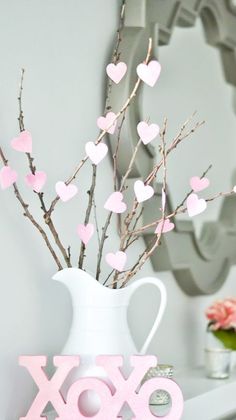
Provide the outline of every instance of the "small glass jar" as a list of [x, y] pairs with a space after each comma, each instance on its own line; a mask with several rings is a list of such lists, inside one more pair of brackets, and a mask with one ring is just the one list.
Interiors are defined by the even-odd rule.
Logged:
[[208, 378], [219, 379], [225, 379], [229, 377], [230, 375], [231, 359], [231, 355], [232, 351], [230, 349], [216, 348], [207, 348], [209, 349], [205, 349], [205, 364], [206, 374]]
[[220, 379], [225, 379], [230, 376], [231, 366], [231, 358], [232, 350], [225, 348], [223, 342], [217, 338], [214, 334], [215, 333], [208, 328], [206, 333], [205, 352], [205, 369], [207, 378]]
[[[148, 380], [152, 378], [163, 377], [170, 379], [173, 377], [173, 365], [159, 364], [156, 367], [152, 368], [150, 368], [146, 374], [143, 379], [142, 384]], [[150, 401], [150, 405], [166, 405], [170, 403], [170, 397], [168, 393], [164, 390], [156, 390], [151, 396]]]

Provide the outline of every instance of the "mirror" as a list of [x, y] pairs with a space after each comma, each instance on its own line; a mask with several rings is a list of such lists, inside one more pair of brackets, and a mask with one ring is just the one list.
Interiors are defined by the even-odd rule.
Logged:
[[[161, 125], [164, 116], [168, 117], [168, 138], [170, 141], [178, 131], [181, 125], [194, 111], [198, 111], [198, 120], [205, 119], [207, 123], [195, 133], [168, 160], [168, 180], [169, 186], [168, 205], [169, 209], [174, 209], [189, 190], [189, 177], [196, 175], [201, 176], [210, 163], [214, 165], [208, 175], [212, 185], [200, 195], [207, 198], [216, 192], [230, 190], [235, 183], [235, 147], [234, 140], [236, 133], [235, 99], [236, 73], [236, 20], [235, 9], [232, 1], [224, 0], [220, 2], [216, 0], [195, 1], [187, 2], [183, 1], [164, 2], [160, 0], [127, 0], [123, 36], [121, 45], [122, 59], [128, 66], [128, 75], [121, 88], [112, 87], [111, 100], [112, 109], [118, 110], [131, 90], [135, 80], [135, 70], [138, 63], [146, 56], [147, 40], [151, 36], [155, 42], [154, 54], [160, 61], [164, 69], [156, 89], [152, 90], [145, 87], [136, 104], [129, 108], [124, 127], [125, 145], [122, 162], [119, 167], [121, 177], [132, 151], [138, 140], [136, 126], [140, 120], [150, 117], [150, 121]], [[171, 270], [179, 284], [186, 293], [192, 295], [213, 293], [221, 287], [226, 278], [231, 265], [236, 263], [236, 218], [235, 214], [236, 196], [231, 196], [209, 205], [206, 212], [190, 221], [185, 215], [175, 218], [176, 229], [162, 237], [162, 244], [152, 256], [153, 267], [157, 270]], [[144, 178], [150, 166], [156, 158], [153, 148], [142, 148], [135, 167], [131, 174], [132, 178], [139, 177]], [[152, 215], [160, 205], [156, 202], [155, 207], [147, 202], [144, 209], [143, 219], [145, 224], [153, 220]], [[156, 198], [161, 201], [161, 186], [156, 183]], [[144, 238], [148, 242], [153, 232], [145, 232]]]
[[[182, 124], [193, 112], [198, 111], [195, 119], [206, 121], [203, 127], [199, 128], [196, 132], [174, 151], [168, 160], [168, 183], [171, 187], [170, 191], [172, 203], [175, 208], [190, 189], [189, 180], [194, 175], [200, 176], [212, 164], [212, 168], [207, 175], [211, 182], [210, 187], [199, 195], [206, 197], [212, 196], [219, 191], [229, 191], [232, 187], [232, 175], [236, 167], [236, 115], [233, 108], [233, 87], [225, 82], [219, 51], [206, 43], [204, 29], [201, 19], [198, 18], [194, 27], [188, 28], [175, 28], [170, 44], [159, 49], [159, 57], [163, 70], [160, 80], [156, 89], [151, 89], [145, 86], [140, 100], [141, 120], [149, 118], [151, 122], [161, 123], [166, 115], [168, 119], [168, 128], [167, 141], [174, 137]], [[218, 221], [222, 204], [222, 200], [216, 200], [213, 204], [209, 204], [207, 210], [200, 215], [192, 219], [195, 233], [199, 238], [205, 221]], [[177, 219], [184, 220], [188, 219], [186, 214], [177, 215]]]

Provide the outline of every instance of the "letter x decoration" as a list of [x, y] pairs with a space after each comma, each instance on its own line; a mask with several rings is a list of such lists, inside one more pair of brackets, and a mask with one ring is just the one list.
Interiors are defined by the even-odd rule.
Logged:
[[152, 419], [157, 419], [157, 416], [153, 415], [149, 408], [149, 400], [153, 392], [157, 390], [163, 389], [167, 391], [171, 398], [171, 407], [167, 415], [160, 417], [164, 420], [180, 420], [183, 410], [183, 398], [182, 393], [178, 385], [172, 380], [165, 378], [153, 378], [147, 381], [141, 386], [140, 385], [144, 376], [149, 369], [157, 365], [157, 358], [154, 356], [131, 356], [130, 363], [133, 369], [128, 378], [124, 378], [121, 370], [123, 366], [123, 356], [97, 356], [96, 360], [96, 364], [104, 369], [107, 374], [107, 378], [112, 385], [113, 390], [101, 379], [84, 377], [79, 379], [71, 385], [65, 398], [61, 394], [60, 389], [73, 368], [78, 367], [80, 363], [80, 356], [54, 356], [54, 366], [58, 368], [50, 380], [49, 380], [44, 370], [47, 363], [47, 356], [21, 356], [19, 359], [19, 364], [27, 369], [38, 387], [39, 390], [28, 412], [25, 417], [22, 417], [18, 420], [35, 420], [48, 419], [42, 412], [50, 401], [57, 413], [56, 420], [79, 420], [91, 418], [91, 416], [86, 414], [80, 407], [80, 397], [83, 392], [92, 391], [98, 395], [101, 403], [96, 413], [92, 416], [93, 420], [113, 420], [121, 418], [119, 414], [124, 404], [128, 404], [137, 420]]
[[[135, 82], [137, 64], [145, 57], [149, 36], [154, 40], [154, 48], [153, 55], [158, 59], [158, 48], [169, 43], [175, 26], [190, 27], [194, 25], [198, 17], [202, 18], [207, 43], [219, 49], [224, 71], [226, 82], [236, 87], [236, 0], [181, 0], [177, 1], [149, 0], [126, 0], [124, 27], [120, 49], [122, 59], [128, 66], [127, 76], [122, 80], [118, 87], [113, 84], [110, 95], [110, 104], [114, 112], [118, 111], [129, 95]], [[195, 234], [193, 223], [188, 221], [175, 220], [175, 230], [163, 236], [162, 244], [151, 258], [153, 267], [157, 271], [172, 271], [181, 288], [189, 295], [198, 295], [214, 293], [222, 286], [226, 279], [231, 265], [236, 263], [236, 197], [231, 196], [224, 199], [218, 221], [204, 223], [203, 236], [199, 240]], [[121, 177], [125, 172], [138, 139], [137, 134], [137, 125], [140, 120], [140, 100], [127, 109], [123, 127], [122, 141], [120, 145], [118, 170]], [[134, 178], [143, 178], [151, 169], [152, 161], [155, 157], [154, 147], [147, 145], [142, 147], [137, 157], [135, 165], [130, 175], [133, 184]], [[156, 209], [161, 207], [161, 186], [157, 184], [154, 186], [156, 193], [156, 200], [144, 206], [143, 223], [148, 224], [152, 220], [152, 215], [156, 213]], [[153, 233], [146, 230], [143, 234], [145, 242], [149, 242]], [[169, 191], [167, 205], [167, 209], [172, 213], [171, 191]], [[112, 152], [114, 152], [114, 142], [110, 141]]]

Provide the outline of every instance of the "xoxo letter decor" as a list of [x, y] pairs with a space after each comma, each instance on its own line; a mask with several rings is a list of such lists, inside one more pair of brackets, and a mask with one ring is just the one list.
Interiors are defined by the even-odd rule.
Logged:
[[52, 403], [58, 415], [57, 420], [77, 420], [90, 418], [80, 412], [79, 399], [82, 393], [89, 390], [93, 391], [99, 396], [101, 403], [99, 410], [92, 418], [95, 420], [112, 420], [119, 419], [119, 413], [124, 403], [128, 404], [133, 412], [134, 416], [137, 420], [152, 419], [158, 418], [150, 412], [149, 405], [149, 400], [152, 393], [158, 389], [163, 389], [167, 391], [171, 397], [172, 403], [169, 413], [161, 418], [168, 420], [177, 420], [181, 418], [183, 407], [183, 398], [181, 390], [175, 382], [166, 378], [153, 378], [147, 381], [140, 387], [140, 384], [144, 376], [149, 369], [156, 366], [157, 360], [155, 356], [131, 356], [130, 363], [133, 369], [129, 376], [125, 379], [121, 371], [123, 364], [123, 356], [97, 356], [96, 360], [96, 364], [104, 368], [107, 373], [109, 378], [113, 385], [112, 391], [105, 382], [98, 378], [84, 377], [79, 379], [71, 385], [68, 391], [67, 396], [65, 401], [60, 391], [63, 383], [73, 368], [79, 366], [80, 362], [80, 356], [55, 356], [53, 361], [57, 370], [49, 381], [43, 369], [46, 365], [47, 361], [47, 356], [21, 356], [19, 359], [19, 364], [25, 367], [31, 375], [39, 389], [38, 393], [25, 417], [21, 417], [20, 420], [33, 420], [48, 419], [40, 416], [48, 402]]

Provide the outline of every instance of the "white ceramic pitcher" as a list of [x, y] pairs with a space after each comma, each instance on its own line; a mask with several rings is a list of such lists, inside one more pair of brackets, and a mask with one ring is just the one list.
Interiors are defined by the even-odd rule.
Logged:
[[[71, 295], [73, 310], [73, 316], [71, 328], [68, 339], [63, 349], [63, 354], [79, 354], [83, 355], [112, 354], [122, 354], [126, 355], [137, 354], [145, 354], [148, 347], [161, 321], [166, 305], [166, 290], [164, 285], [159, 279], [149, 277], [142, 279], [136, 281], [124, 288], [120, 289], [112, 289], [102, 285], [86, 272], [77, 268], [67, 268], [53, 275], [53, 279], [63, 283], [67, 288]], [[159, 290], [161, 297], [159, 309], [154, 323], [140, 351], [138, 352], [131, 336], [127, 320], [127, 311], [131, 297], [138, 288], [147, 284], [151, 284]]]
[[[72, 381], [79, 377], [87, 376], [100, 377], [109, 384], [109, 380], [101, 367], [97, 367], [95, 363], [95, 358], [97, 355], [120, 354], [124, 356], [125, 362], [125, 366], [128, 366], [128, 356], [134, 354], [145, 354], [152, 339], [162, 319], [166, 305], [166, 290], [164, 285], [159, 279], [149, 277], [142, 279], [136, 281], [124, 288], [120, 289], [114, 289], [108, 288], [102, 285], [86, 272], [77, 268], [67, 268], [60, 271], [53, 276], [53, 279], [63, 283], [69, 291], [72, 299], [73, 313], [71, 329], [66, 343], [62, 351], [64, 355], [81, 355], [81, 362], [80, 366], [65, 385], [63, 391], [65, 394]], [[131, 335], [127, 320], [127, 312], [131, 297], [138, 288], [147, 284], [150, 284], [156, 287], [160, 293], [161, 300], [155, 321], [140, 351], [137, 351]], [[97, 403], [91, 403], [91, 398], [88, 405], [94, 409]], [[87, 414], [90, 414], [87, 409]]]

